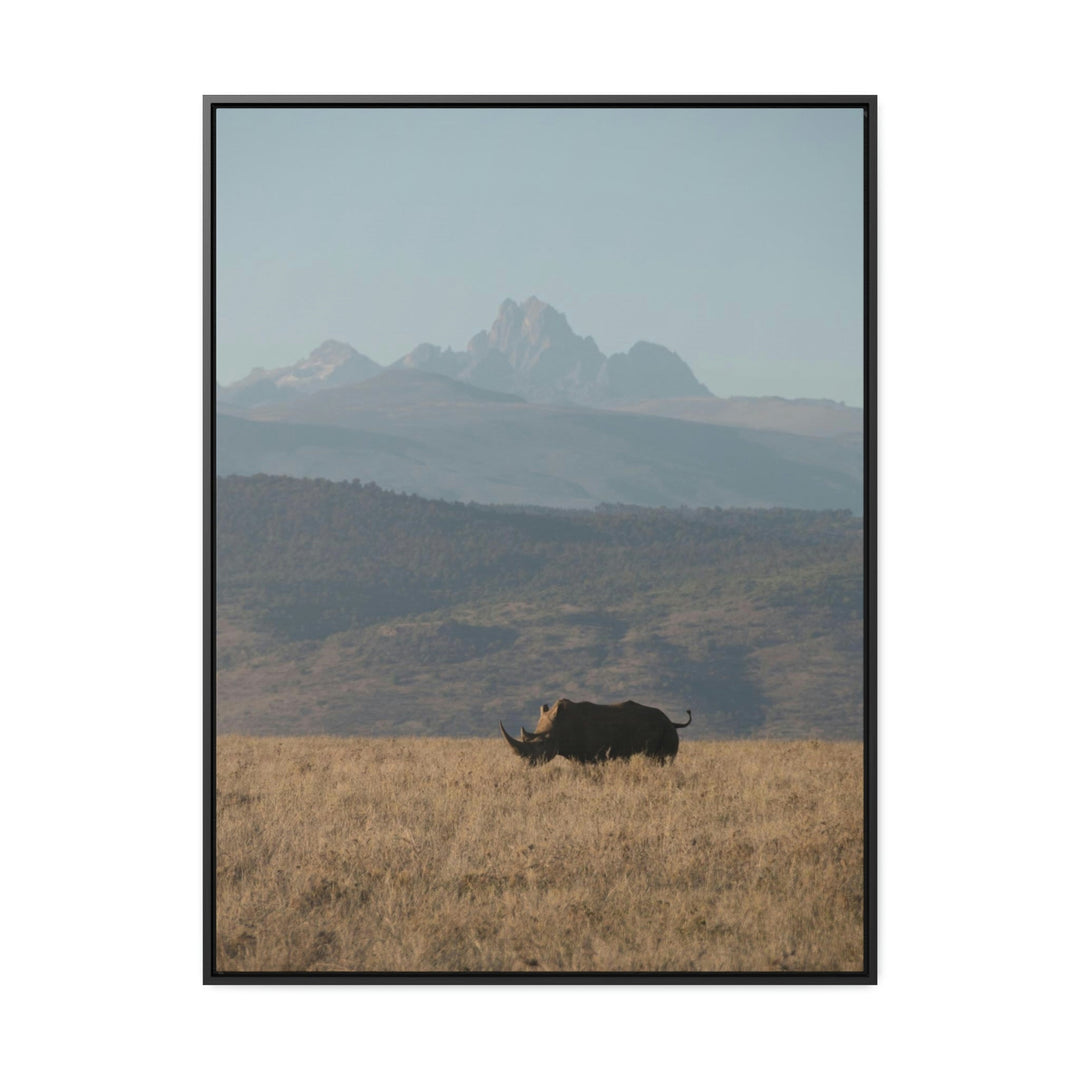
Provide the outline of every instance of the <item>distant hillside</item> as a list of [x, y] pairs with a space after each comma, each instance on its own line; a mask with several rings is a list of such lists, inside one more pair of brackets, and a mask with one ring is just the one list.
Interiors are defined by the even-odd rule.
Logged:
[[296, 422], [313, 422], [347, 427], [354, 416], [423, 409], [434, 406], [500, 403], [524, 404], [524, 399], [516, 395], [489, 390], [436, 373], [395, 367], [382, 371], [364, 382], [331, 390], [320, 391], [284, 402], [270, 404], [251, 413], [252, 419], [272, 419]]
[[390, 494], [372, 485], [257, 476], [217, 480], [217, 677], [219, 730], [246, 733], [493, 734], [500, 719], [510, 728], [534, 722], [541, 704], [561, 696], [605, 702], [631, 698], [661, 707], [673, 717], [695, 710], [688, 738], [747, 736], [859, 738], [862, 719], [862, 522], [846, 513], [743, 510], [672, 511], [613, 506], [588, 512], [469, 506]]
[[659, 396], [654, 399], [619, 406], [628, 411], [663, 416], [678, 419], [825, 438], [862, 437], [864, 426], [864, 410], [828, 400], [788, 399], [776, 397], [680, 398]]
[[217, 470], [220, 475], [265, 473], [338, 480], [361, 479], [395, 490], [450, 500], [588, 509], [602, 502], [625, 502], [651, 506], [781, 506], [810, 509], [844, 508], [861, 513], [861, 446], [628, 413], [536, 404], [425, 371], [394, 367], [363, 383], [266, 404], [234, 418], [218, 414]]

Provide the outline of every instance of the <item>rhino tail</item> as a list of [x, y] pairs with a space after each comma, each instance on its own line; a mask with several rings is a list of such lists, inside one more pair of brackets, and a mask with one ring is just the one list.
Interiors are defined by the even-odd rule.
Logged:
[[689, 718], [687, 722], [683, 723], [676, 723], [672, 722], [674, 728], [684, 728], [691, 725], [692, 719], [692, 715], [691, 710], [687, 709], [686, 712]]

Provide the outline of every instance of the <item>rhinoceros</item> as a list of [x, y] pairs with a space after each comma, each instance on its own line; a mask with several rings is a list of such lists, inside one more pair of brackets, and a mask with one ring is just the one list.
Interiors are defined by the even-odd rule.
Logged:
[[641, 753], [665, 762], [675, 757], [680, 742], [676, 729], [690, 726], [692, 714], [687, 710], [688, 722], [675, 724], [661, 710], [628, 700], [617, 704], [596, 704], [589, 702], [575, 702], [562, 698], [552, 707], [543, 704], [537, 729], [533, 733], [521, 728], [521, 740], [513, 739], [500, 722], [500, 729], [514, 752], [531, 764], [543, 764], [558, 755], [580, 762], [594, 762], [614, 758], [625, 758]]

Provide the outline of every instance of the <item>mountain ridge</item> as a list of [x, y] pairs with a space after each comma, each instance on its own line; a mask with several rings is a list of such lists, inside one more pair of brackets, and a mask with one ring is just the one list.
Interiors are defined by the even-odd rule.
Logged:
[[580, 404], [598, 407], [656, 397], [714, 397], [678, 354], [658, 344], [639, 340], [627, 351], [604, 356], [592, 337], [575, 334], [565, 315], [533, 295], [520, 304], [510, 298], [503, 301], [491, 328], [473, 335], [462, 352], [424, 342], [385, 368], [342, 341], [328, 340], [297, 363], [272, 369], [257, 368], [219, 393], [221, 404], [249, 407], [327, 388], [365, 381], [392, 367], [414, 369], [451, 377], [491, 391], [514, 394], [536, 403]]
[[520, 304], [510, 299], [504, 300], [492, 328], [472, 336], [463, 353], [422, 344], [393, 365], [437, 372], [489, 389], [514, 393], [534, 403], [575, 404], [598, 407], [645, 398], [674, 396], [712, 398], [713, 394], [699, 381], [679, 355], [657, 344], [638, 340], [627, 352], [605, 356], [590, 336], [578, 336], [564, 315], [533, 295]]
[[385, 368], [341, 341], [327, 340], [299, 363], [267, 371], [260, 369], [218, 393], [217, 471], [220, 475], [261, 473], [340, 480], [359, 479], [432, 499], [584, 509], [607, 502], [662, 506], [841, 508], [862, 512], [862, 412], [829, 402], [718, 398], [700, 383], [678, 355], [659, 344], [639, 341], [626, 352], [604, 356], [592, 338], [577, 336], [563, 314], [533, 296], [522, 304], [506, 299], [490, 329], [473, 336], [463, 352], [424, 343]]

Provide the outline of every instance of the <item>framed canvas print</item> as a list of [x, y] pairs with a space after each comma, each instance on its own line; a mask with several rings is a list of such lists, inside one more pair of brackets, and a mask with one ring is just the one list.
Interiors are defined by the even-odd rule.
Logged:
[[875, 982], [875, 97], [427, 98], [208, 97], [204, 100], [206, 461], [205, 982]]

